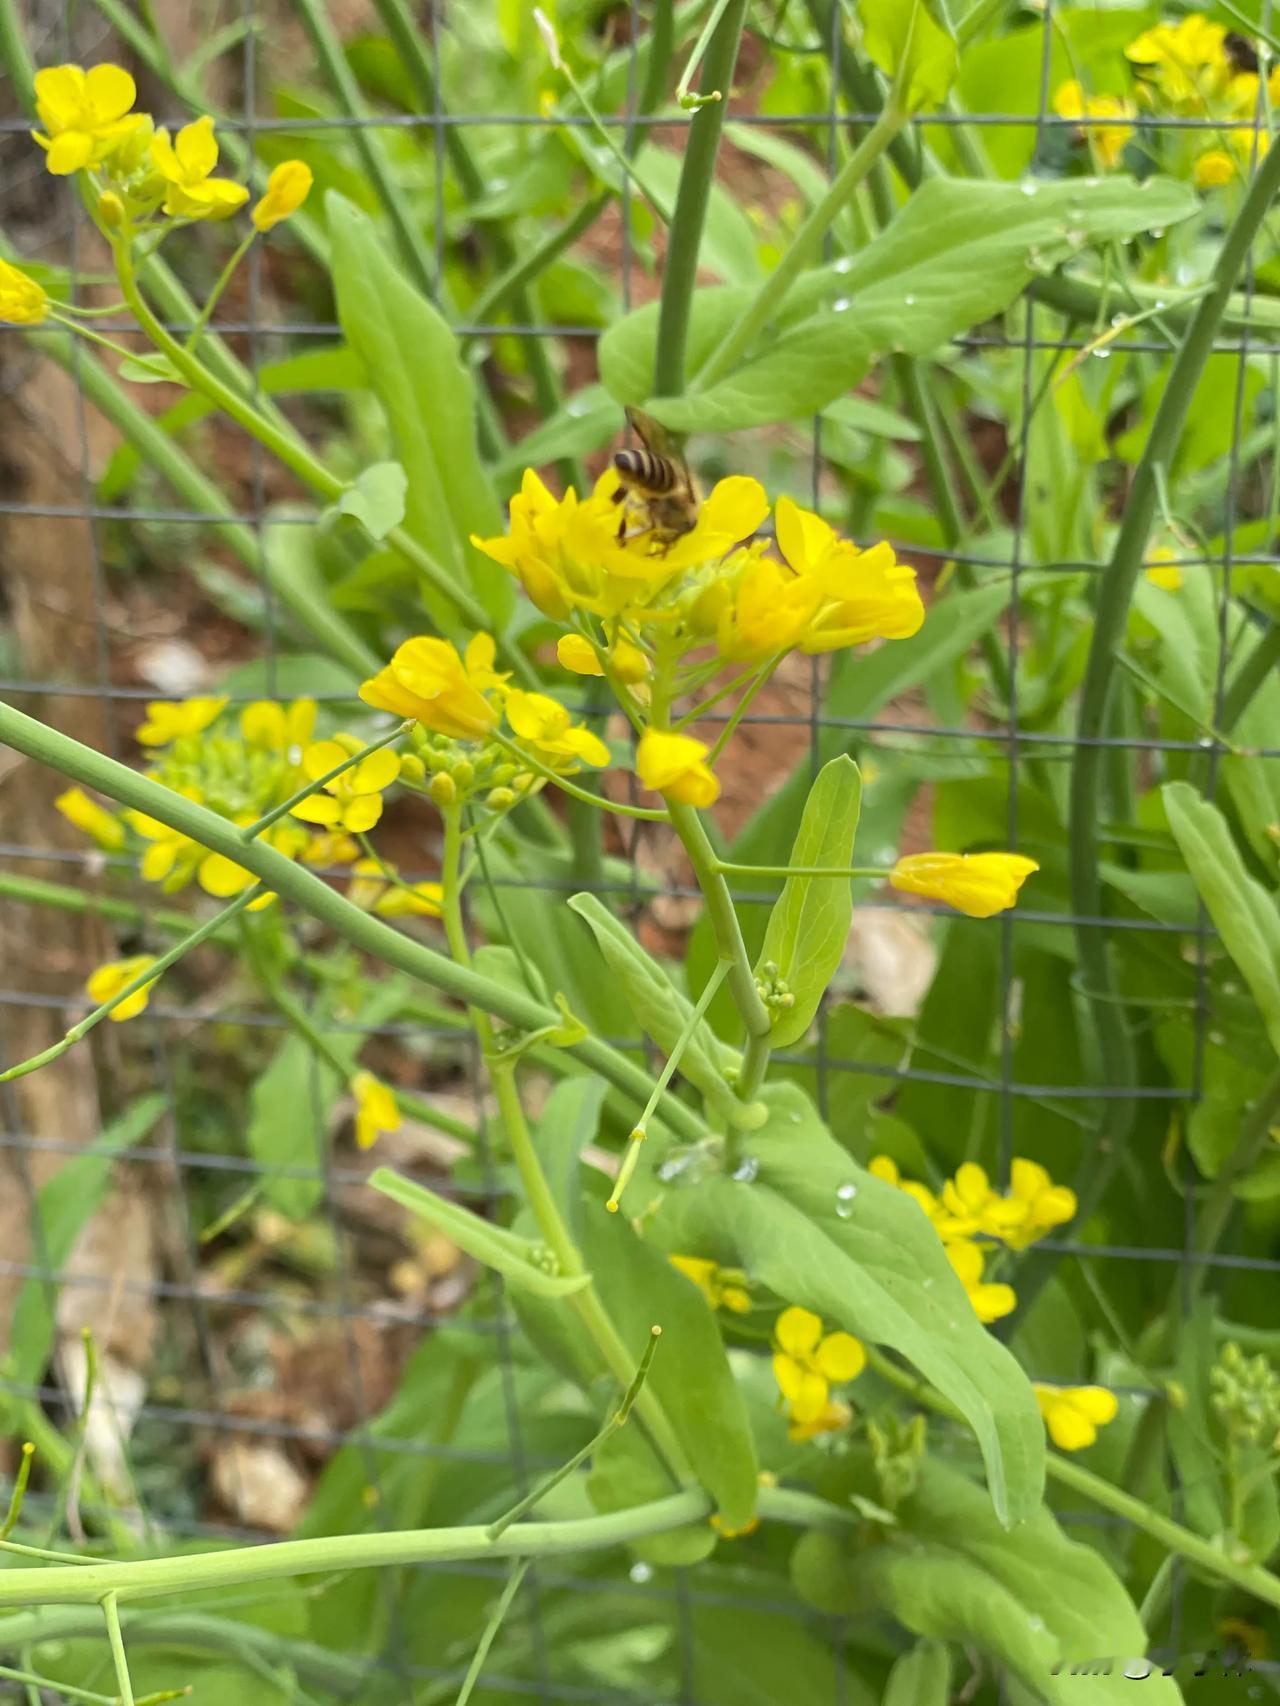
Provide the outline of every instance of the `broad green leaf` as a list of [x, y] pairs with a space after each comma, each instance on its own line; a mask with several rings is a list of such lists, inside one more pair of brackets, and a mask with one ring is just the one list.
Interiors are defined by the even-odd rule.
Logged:
[[1280, 916], [1275, 899], [1247, 871], [1222, 813], [1183, 781], [1166, 784], [1162, 792], [1170, 827], [1228, 955], [1234, 962], [1258, 1006], [1273, 1045], [1280, 1054]]
[[[475, 381], [460, 359], [454, 334], [435, 308], [418, 293], [388, 257], [367, 217], [341, 196], [332, 192], [326, 199], [339, 318], [349, 347], [360, 357], [385, 412], [396, 456], [409, 478], [405, 528], [457, 585], [473, 591], [501, 629], [514, 603], [512, 579], [468, 542], [472, 533], [488, 537], [501, 531], [501, 515], [475, 447]], [[437, 628], [457, 633], [458, 614], [443, 596], [424, 584], [422, 598]]]
[[[789, 1603], [755, 1604], [748, 1615], [738, 1603], [715, 1603], [715, 1595], [694, 1594], [689, 1614], [694, 1636], [694, 1680], [689, 1699], [722, 1702], [727, 1706], [852, 1706], [877, 1706], [879, 1696], [841, 1656], [838, 1643], [829, 1639], [825, 1630], [808, 1628]], [[923, 1699], [910, 1706], [933, 1706], [933, 1702]]]
[[555, 1200], [576, 1241], [580, 1241], [582, 1217], [581, 1160], [583, 1149], [597, 1137], [607, 1085], [603, 1079], [593, 1074], [561, 1080], [550, 1093], [535, 1126], [535, 1146]]
[[[693, 1004], [676, 988], [660, 965], [643, 948], [628, 929], [615, 918], [592, 893], [572, 895], [568, 904], [590, 928], [610, 973], [626, 997], [636, 1021], [647, 1036], [669, 1056], [693, 1015]], [[743, 1110], [725, 1077], [726, 1068], [734, 1059], [732, 1052], [720, 1044], [704, 1019], [693, 1029], [680, 1060], [679, 1072], [705, 1096], [723, 1118], [734, 1120]]]
[[[843, 955], [852, 919], [851, 878], [790, 876], [769, 917], [757, 972], [766, 963], [774, 964], [795, 1002], [775, 1013], [770, 1033], [774, 1047], [785, 1048], [805, 1035]], [[827, 763], [815, 778], [788, 861], [792, 867], [849, 865], [860, 810], [861, 782], [856, 764], [843, 755]]]
[[951, 1664], [949, 1652], [945, 1645], [932, 1641], [922, 1641], [910, 1652], [896, 1662], [890, 1674], [883, 1700], [883, 1706], [948, 1706], [951, 1696]]
[[[587, 1485], [592, 1507], [602, 1515], [622, 1511], [670, 1495], [673, 1481], [652, 1447], [632, 1424], [611, 1434], [594, 1454]], [[630, 1549], [644, 1561], [662, 1568], [688, 1568], [705, 1560], [715, 1548], [717, 1537], [715, 1531], [706, 1520], [632, 1542]]]
[[769, 1121], [746, 1141], [758, 1171], [753, 1182], [703, 1177], [695, 1188], [668, 1190], [650, 1224], [673, 1252], [704, 1255], [741, 1267], [787, 1302], [806, 1306], [829, 1323], [898, 1352], [958, 1407], [972, 1428], [982, 1451], [994, 1508], [1005, 1523], [1017, 1522], [1038, 1506], [1043, 1482], [1043, 1426], [1029, 1383], [1011, 1354], [981, 1326], [932, 1226], [909, 1197], [858, 1167], [829, 1134], [806, 1097], [793, 1084], [768, 1087]]
[[1140, 183], [1119, 175], [1105, 179], [1008, 182], [931, 179], [922, 184], [888, 228], [857, 253], [810, 272], [793, 288], [776, 321], [735, 371], [704, 392], [697, 391], [696, 372], [741, 314], [753, 294], [748, 288], [702, 290], [695, 295], [689, 338], [690, 393], [678, 399], [649, 398], [659, 307], [652, 303], [624, 317], [600, 340], [600, 377], [618, 401], [640, 406], [677, 431], [731, 431], [814, 413], [852, 388], [878, 357], [893, 350], [921, 356], [1009, 306], [1032, 278], [1070, 259], [1088, 243], [1118, 241], [1189, 218], [1199, 206], [1192, 189], [1171, 179], [1149, 178]]
[[332, 656], [363, 679], [381, 666], [379, 656], [332, 606], [328, 589], [317, 556], [315, 529], [301, 523], [300, 514], [286, 520], [287, 511], [274, 511], [267, 519], [262, 530], [263, 551], [272, 591], [303, 634], [325, 646]]
[[[980, 1489], [953, 1469], [928, 1456], [922, 1462], [917, 1490], [896, 1509], [900, 1527], [877, 1544], [850, 1551], [828, 1536], [809, 1535], [799, 1544], [795, 1567], [799, 1578], [822, 1588], [824, 1609], [862, 1616], [875, 1601], [916, 1635], [980, 1648], [1047, 1706], [1126, 1706], [1133, 1698], [1133, 1677], [1144, 1676], [1143, 1695], [1158, 1706], [1177, 1706], [1182, 1694], [1153, 1661], [1149, 1674], [1132, 1665], [1147, 1652], [1147, 1634], [1121, 1582], [1095, 1548], [1066, 1538], [1047, 1509], [1038, 1508], [1010, 1533], [999, 1528]], [[1074, 1665], [1091, 1667], [1078, 1677], [1067, 1674]]]
[[646, 1383], [661, 1403], [700, 1483], [716, 1501], [723, 1524], [732, 1530], [746, 1526], [754, 1516], [758, 1491], [758, 1466], [745, 1402], [730, 1368], [716, 1318], [703, 1297], [652, 1242], [637, 1236], [625, 1214], [608, 1215], [598, 1194], [588, 1201], [584, 1224], [583, 1256], [594, 1273], [603, 1304], [638, 1362], [654, 1324], [663, 1330]]
[[[142, 1096], [125, 1108], [85, 1149], [71, 1158], [39, 1189], [31, 1214], [30, 1261], [54, 1275], [65, 1268], [80, 1232], [106, 1199], [115, 1155], [143, 1139], [168, 1107], [167, 1098], [159, 1092]], [[8, 1337], [6, 1377], [21, 1387], [38, 1387], [53, 1344], [56, 1281], [33, 1276], [24, 1279], [13, 1305]]]
[[858, 14], [863, 26], [866, 53], [898, 86], [898, 97], [907, 112], [936, 108], [946, 96], [956, 72], [958, 56], [956, 43], [944, 14], [927, 0], [861, 0]]
[[149, 384], [161, 383], [187, 385], [186, 381], [166, 354], [157, 352], [149, 355], [129, 356], [122, 359], [117, 370], [120, 378], [136, 383]]
[[485, 1266], [503, 1275], [513, 1286], [543, 1297], [565, 1297], [581, 1290], [590, 1283], [590, 1274], [562, 1275], [539, 1265], [537, 1245], [492, 1223], [421, 1184], [384, 1167], [376, 1169], [368, 1178], [369, 1186], [403, 1206]]
[[394, 460], [374, 464], [363, 470], [335, 501], [320, 514], [320, 524], [331, 524], [341, 517], [348, 517], [359, 522], [373, 540], [381, 540], [405, 519], [408, 481], [404, 468]]

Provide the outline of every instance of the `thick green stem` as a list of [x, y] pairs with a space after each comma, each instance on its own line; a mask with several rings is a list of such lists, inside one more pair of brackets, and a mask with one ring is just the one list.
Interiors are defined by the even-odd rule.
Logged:
[[831, 224], [906, 123], [908, 117], [891, 101], [833, 180], [821, 200], [813, 208], [782, 258], [762, 283], [754, 298], [693, 378], [692, 390], [706, 390], [729, 374], [778, 310], [800, 274], [818, 258], [823, 240]]
[[718, 860], [697, 812], [692, 806], [670, 802], [670, 817], [688, 856], [704, 899], [720, 955], [729, 964], [727, 983], [747, 1034], [741, 1070], [736, 1088], [743, 1101], [753, 1098], [762, 1083], [770, 1054], [771, 1018], [758, 990], [735, 909]]
[[[1111, 558], [1101, 577], [1077, 721], [1078, 745], [1073, 759], [1070, 794], [1069, 860], [1072, 909], [1082, 921], [1099, 918], [1103, 905], [1099, 865], [1100, 788], [1105, 750], [1099, 742], [1107, 727], [1117, 657], [1125, 636], [1129, 608], [1157, 510], [1163, 473], [1172, 464], [1197, 384], [1203, 372], [1234, 283], [1246, 261], [1253, 240], [1280, 185], [1280, 147], [1265, 157], [1225, 238], [1213, 270], [1210, 290], [1200, 301], [1172, 367], [1127, 498]], [[1082, 1221], [1104, 1192], [1133, 1119], [1134, 1103], [1124, 1093], [1135, 1081], [1134, 1043], [1121, 1007], [1117, 1006], [1106, 938], [1099, 926], [1084, 921], [1075, 927], [1079, 967], [1108, 1089], [1121, 1092], [1105, 1101], [1095, 1144], [1082, 1163], [1078, 1181]]]
[[[273, 891], [298, 905], [362, 951], [460, 1001], [483, 1008], [521, 1030], [535, 1030], [562, 1022], [559, 1011], [462, 966], [376, 917], [361, 911], [314, 873], [260, 842], [244, 843], [236, 825], [144, 776], [7, 705], [0, 704], [0, 741], [124, 805], [136, 808], [249, 869]], [[651, 1085], [646, 1071], [597, 1038], [587, 1037], [573, 1049], [580, 1061], [609, 1080], [640, 1108], [646, 1103]], [[663, 1106], [663, 1118], [674, 1133], [691, 1142], [706, 1136], [706, 1125], [693, 1110], [672, 1096]]]
[[669, 234], [658, 327], [654, 388], [656, 395], [678, 395], [684, 390], [689, 323], [704, 225], [715, 175], [716, 163], [748, 0], [730, 0], [705, 51], [700, 85], [707, 90], [720, 90], [723, 98], [702, 107], [691, 118], [678, 192]]

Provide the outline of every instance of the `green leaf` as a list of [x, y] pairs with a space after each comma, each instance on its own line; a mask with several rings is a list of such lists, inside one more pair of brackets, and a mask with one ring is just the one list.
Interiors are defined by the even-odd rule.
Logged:
[[883, 1706], [949, 1706], [951, 1683], [951, 1662], [947, 1646], [931, 1641], [923, 1641], [895, 1663], [889, 1677], [883, 1699]]
[[[771, 1028], [772, 1045], [783, 1049], [803, 1037], [839, 964], [847, 942], [852, 916], [851, 878], [788, 877], [769, 918], [757, 972], [764, 963], [773, 962], [795, 1001], [775, 1014]], [[810, 792], [788, 862], [793, 866], [847, 866], [851, 860], [860, 807], [861, 781], [857, 766], [844, 754], [822, 767]]]
[[[407, 281], [386, 254], [369, 219], [336, 192], [326, 196], [338, 314], [349, 346], [361, 359], [387, 417], [396, 457], [409, 477], [405, 528], [457, 585], [471, 589], [501, 629], [515, 602], [511, 578], [469, 543], [471, 533], [486, 537], [501, 532], [502, 518], [479, 458], [475, 437], [475, 390], [472, 376], [460, 359], [454, 334], [435, 308]], [[426, 585], [421, 596], [437, 628], [457, 633], [457, 614], [448, 600]]]
[[1043, 1427], [1030, 1385], [1012, 1355], [981, 1326], [932, 1226], [909, 1197], [859, 1168], [829, 1134], [806, 1097], [793, 1085], [777, 1085], [764, 1091], [771, 1118], [748, 1142], [758, 1172], [753, 1182], [704, 1177], [694, 1189], [668, 1191], [651, 1224], [670, 1250], [739, 1265], [787, 1302], [807, 1307], [828, 1322], [899, 1353], [961, 1410], [981, 1445], [994, 1507], [1005, 1523], [1017, 1522], [1038, 1506], [1043, 1482]]
[[595, 1075], [562, 1079], [550, 1093], [535, 1126], [535, 1146], [554, 1197], [576, 1243], [581, 1241], [582, 1206], [581, 1161], [583, 1149], [597, 1137], [607, 1085], [603, 1079]]
[[587, 1203], [583, 1249], [605, 1306], [637, 1363], [653, 1325], [663, 1328], [647, 1384], [660, 1401], [701, 1485], [714, 1499], [726, 1528], [741, 1529], [754, 1518], [758, 1491], [758, 1466], [745, 1401], [729, 1366], [716, 1317], [697, 1288], [679, 1272], [653, 1243], [636, 1235], [626, 1216], [606, 1214], [599, 1195]]
[[136, 383], [149, 384], [161, 383], [187, 385], [186, 381], [167, 355], [157, 352], [152, 354], [126, 357], [120, 361], [117, 371], [120, 378]]
[[649, 398], [659, 307], [649, 304], [618, 321], [600, 342], [600, 377], [618, 401], [640, 406], [676, 431], [731, 431], [812, 414], [852, 388], [879, 356], [893, 350], [921, 356], [1011, 305], [1031, 279], [1072, 258], [1086, 243], [1118, 241], [1189, 218], [1198, 208], [1193, 190], [1171, 179], [1149, 178], [1140, 183], [1120, 175], [1103, 179], [1009, 183], [932, 178], [921, 185], [887, 229], [858, 252], [805, 275], [791, 292], [777, 320], [736, 370], [704, 392], [697, 391], [696, 372], [751, 301], [749, 287], [703, 290], [695, 295], [689, 334], [690, 394], [680, 398]]
[[[627, 1427], [608, 1436], [594, 1455], [586, 1486], [593, 1508], [602, 1515], [632, 1509], [637, 1505], [670, 1495], [673, 1480], [648, 1443], [634, 1427]], [[684, 1568], [703, 1562], [716, 1547], [716, 1533], [706, 1521], [631, 1542], [631, 1551], [647, 1562], [661, 1568]]]
[[445, 1236], [480, 1263], [503, 1275], [512, 1285], [542, 1297], [564, 1297], [583, 1290], [590, 1282], [591, 1274], [561, 1275], [539, 1266], [537, 1245], [485, 1220], [476, 1213], [385, 1167], [376, 1169], [369, 1177], [368, 1185], [396, 1202]]
[[[693, 1004], [676, 988], [662, 968], [592, 893], [581, 893], [570, 897], [568, 904], [590, 928], [612, 976], [622, 990], [641, 1029], [669, 1056], [693, 1015]], [[704, 1095], [722, 1117], [734, 1121], [743, 1111], [725, 1076], [725, 1069], [737, 1058], [715, 1036], [704, 1019], [694, 1027], [680, 1060], [679, 1072]]]
[[858, 14], [863, 26], [865, 49], [872, 60], [891, 78], [898, 81], [898, 99], [908, 113], [938, 107], [948, 92], [956, 72], [958, 60], [957, 46], [944, 14], [925, 0], [861, 0]]
[[[796, 1573], [823, 1585], [825, 1609], [865, 1616], [871, 1599], [918, 1636], [980, 1648], [1027, 1687], [1032, 1698], [1057, 1706], [1125, 1706], [1133, 1699], [1133, 1682], [1122, 1674], [1126, 1664], [1147, 1652], [1147, 1634], [1121, 1582], [1095, 1548], [1066, 1538], [1047, 1509], [1038, 1508], [1013, 1532], [1001, 1531], [978, 1487], [931, 1456], [921, 1462], [918, 1488], [896, 1509], [900, 1527], [879, 1543], [851, 1553], [827, 1535], [808, 1535], [797, 1548]], [[1182, 1694], [1154, 1663], [1142, 1693], [1157, 1706], [1177, 1706]], [[1091, 1665], [1102, 1658], [1111, 1661], [1086, 1679], [1065, 1674], [1074, 1665]]]
[[365, 469], [334, 503], [322, 511], [319, 519], [322, 525], [332, 524], [342, 517], [349, 517], [361, 523], [372, 539], [379, 540], [405, 519], [408, 479], [405, 470], [397, 461], [374, 463]]
[[1165, 784], [1162, 794], [1171, 829], [1222, 942], [1256, 1001], [1274, 1048], [1280, 1054], [1280, 916], [1275, 899], [1247, 871], [1222, 813], [1184, 781]]
[[[167, 1098], [159, 1092], [142, 1096], [125, 1108], [85, 1149], [74, 1156], [40, 1188], [31, 1213], [30, 1259], [53, 1275], [64, 1269], [82, 1229], [103, 1204], [109, 1189], [114, 1156], [142, 1140], [167, 1108]], [[37, 1387], [51, 1351], [55, 1326], [56, 1282], [33, 1275], [24, 1279], [14, 1302], [8, 1338], [6, 1379], [21, 1387]]]

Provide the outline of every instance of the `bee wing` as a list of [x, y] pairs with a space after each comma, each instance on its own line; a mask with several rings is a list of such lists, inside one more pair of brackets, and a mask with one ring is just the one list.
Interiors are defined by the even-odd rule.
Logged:
[[628, 422], [644, 447], [654, 455], [665, 459], [674, 465], [680, 475], [680, 482], [688, 492], [694, 493], [696, 489], [681, 447], [681, 441], [659, 422], [641, 410], [628, 406], [625, 410]]

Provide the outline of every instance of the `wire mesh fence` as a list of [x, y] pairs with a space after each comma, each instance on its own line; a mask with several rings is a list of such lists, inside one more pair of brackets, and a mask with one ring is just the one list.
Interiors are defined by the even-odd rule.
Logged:
[[[369, 1167], [335, 1136], [318, 1060], [312, 1062], [312, 1157], [273, 1169], [316, 1190], [310, 1251], [269, 1223], [239, 1265], [216, 1234], [264, 1171], [207, 1114], [232, 1054], [290, 1026], [213, 973], [189, 1003], [162, 990], [138, 1021], [146, 1063], [105, 1034], [43, 1078], [0, 1087], [7, 1204], [0, 1226], [0, 1283], [11, 1300], [35, 1280], [59, 1322], [58, 1355], [31, 1379], [0, 1372], [0, 1392], [69, 1428], [85, 1393], [71, 1333], [89, 1322], [109, 1354], [119, 1476], [116, 1501], [82, 1517], [200, 1541], [289, 1528], [324, 1465], [345, 1450], [369, 1530], [406, 1524], [401, 1465], [429, 1461], [445, 1481], [497, 1465], [516, 1497], [564, 1457], [528, 1446], [525, 1381], [532, 1354], [496, 1280], [471, 1280], [488, 1302], [461, 1315], [448, 1282], [395, 1287], [369, 1245], [389, 1237], [354, 1207]], [[147, 474], [112, 480], [119, 445], [89, 372], [95, 357], [58, 330], [0, 328], [5, 455], [0, 510], [8, 599], [0, 688], [19, 705], [128, 760], [143, 701], [207, 689], [226, 666], [261, 660], [231, 703], [298, 694], [343, 706], [350, 693], [298, 684], [295, 632], [261, 566], [279, 532], [307, 525], [258, 446], [211, 436], [203, 442], [218, 503], [201, 509]], [[474, 320], [455, 311], [450, 276], [476, 198], [451, 139], [512, 166], [481, 186], [497, 210], [512, 196], [535, 241], [551, 236], [564, 209], [540, 217], [524, 140], [554, 129], [621, 138], [623, 181], [564, 252], [588, 257], [624, 310], [653, 297], [661, 262], [628, 162], [640, 134], [678, 154], [692, 115], [641, 111], [636, 53], [650, 22], [641, 0], [600, 10], [598, 50], [622, 66], [617, 103], [596, 116], [540, 110], [541, 68], [524, 79], [526, 110], [486, 111], [470, 63], [495, 9], [435, 3], [417, 18], [432, 58], [435, 104], [404, 91], [404, 110], [343, 110], [326, 88], [321, 40], [350, 48], [370, 22], [358, 9], [232, 0], [222, 6], [154, 8], [180, 59], [216, 44], [223, 144], [272, 162], [285, 146], [324, 145], [338, 188], [369, 172], [369, 143], [406, 192], [419, 223], [400, 250], [478, 359], [510, 339], [536, 393], [530, 345], [586, 383], [601, 322], [564, 308]], [[907, 1103], [918, 1127], [992, 1132], [1002, 1177], [1038, 1121], [1068, 1132], [1092, 1126], [1108, 1103], [1125, 1105], [1124, 1142], [1157, 1149], [1204, 1098], [1205, 1057], [1232, 1016], [1211, 973], [1212, 922], [1038, 909], [1033, 901], [991, 927], [953, 919], [942, 1001], [964, 1004], [967, 978], [992, 989], [997, 1036], [973, 1038], [975, 1059], [925, 1046], [858, 1059], [822, 1013], [814, 1046], [778, 1058], [810, 1074], [820, 1109]], [[1022, 599], [1027, 576], [1096, 577], [1103, 560], [1045, 561], [1027, 521], [1033, 487], [1067, 477], [1032, 430], [1048, 375], [1093, 355], [1167, 356], [1169, 339], [1138, 323], [1098, 348], [1098, 332], [1028, 298], [1023, 316], [964, 335], [940, 358], [998, 362], [1010, 393], [1012, 497], [1000, 554], [914, 537], [903, 550], [927, 577], [975, 569], [1008, 585], [1004, 621], [991, 631], [1006, 676], [1004, 716], [967, 717], [956, 696], [897, 700], [869, 716], [841, 715], [817, 658], [747, 714], [742, 728], [769, 779], [846, 749], [869, 771], [903, 756], [998, 766], [1009, 849], [1040, 848], [1038, 826], [1024, 822], [1025, 774], [1065, 773], [1082, 743], [1111, 754], [1204, 758], [1211, 798], [1221, 758], [1237, 749], [1217, 731], [1241, 639], [1226, 619], [1236, 570], [1277, 565], [1270, 530], [1235, 534], [1250, 471], [1239, 463], [1248, 376], [1280, 349], [1246, 326], [1213, 345], [1235, 388], [1223, 546], [1181, 558], [1182, 573], [1210, 577], [1222, 612], [1210, 732], [1174, 739], [1148, 725], [1086, 738], [1024, 713]], [[120, 883], [133, 861], [83, 852], [52, 811], [53, 780], [19, 763], [0, 776], [0, 861], [12, 878], [0, 1005], [0, 1054], [16, 1060], [57, 1035], [86, 1005], [77, 991], [111, 934], [129, 944], [168, 939], [153, 885]], [[865, 1698], [845, 1669], [845, 1625], [788, 1596], [762, 1595], [732, 1563], [708, 1576], [627, 1563], [530, 1569], [511, 1616], [514, 1660], [484, 1679], [492, 1698], [633, 1702], [639, 1691], [595, 1688], [558, 1658], [564, 1631], [626, 1614], [641, 1663], [649, 1620], [678, 1655], [672, 1706], [737, 1706], [699, 1644], [700, 1620], [726, 1608], [771, 1626], [813, 1628], [831, 1653], [833, 1703]], [[1052, 1076], [1036, 1034], [1064, 1016], [1041, 1011], [1022, 967], [1024, 943], [1051, 958], [1084, 933], [1194, 943], [1194, 1067], [1186, 1083], [1111, 1082], [1071, 1037]], [[733, 196], [777, 210], [780, 180], [748, 150], [753, 135], [786, 139], [833, 176], [844, 144], [874, 122], [841, 89], [842, 8], [810, 7], [828, 26], [792, 46], [826, 103], [776, 113], [762, 107], [759, 65], [772, 19], [751, 17], [720, 176]], [[0, 231], [23, 257], [65, 269], [72, 297], [101, 300], [104, 258], [75, 190], [46, 176], [12, 79], [0, 80]], [[1197, 1268], [1225, 1299], [1237, 1275], [1280, 1273], [1267, 1230], [1238, 1225], [1220, 1249], [1198, 1249], [1196, 1197], [1187, 1187], [1181, 1239], [1050, 1237], [1039, 1247], [1095, 1284], [1102, 1268], [1150, 1296], [1179, 1282], [1189, 1320]], [[251, 375], [342, 337], [304, 250], [266, 259], [257, 248], [214, 325]], [[458, 1192], [474, 1205], [501, 1204], [510, 1186], [488, 1149], [478, 1062], [447, 1018], [425, 1012], [367, 1025], [325, 1019], [402, 1061], [477, 1125], [482, 1147]], [[394, 1393], [413, 1344], [439, 1334], [492, 1342], [488, 1443], [456, 1446]], [[144, 53], [138, 15], [105, 4], [71, 9], [25, 0], [16, 15], [36, 63], [117, 61], [136, 67], [160, 121], [192, 117]], [[934, 111], [907, 127], [910, 148], [994, 130], [1028, 137], [1027, 175], [1061, 166], [1068, 139], [1092, 122], [1054, 111], [1052, 57], [1059, 8], [1050, 0], [1017, 22], [1040, 41], [1032, 111]], [[467, 1668], [440, 1629], [433, 1663], [407, 1621], [405, 1571], [379, 1572], [388, 1639], [368, 1668], [390, 1671], [409, 1700], [448, 1699]], [[686, 929], [699, 891], [634, 837], [592, 886], [644, 917], [665, 901], [674, 938]], [[63, 1246], [34, 1206], [68, 1162], [92, 1151], [103, 1161], [79, 1186], [112, 1203], [115, 1233]], [[802, 463], [796, 436], [749, 450], [816, 507], [828, 497], [832, 425], [816, 417]], [[253, 1477], [285, 1463], [297, 1488], [285, 1516], [256, 1522]], [[465, 1606], [483, 1604], [504, 1572], [493, 1564], [419, 1568], [473, 1586]], [[28, 897], [39, 880], [81, 886], [83, 914], [37, 908]], [[333, 408], [280, 400], [313, 441], [343, 431]], [[1135, 113], [1137, 134], [1215, 129], [1216, 121]], [[291, 1405], [287, 1386], [314, 1345], [322, 1389]], [[201, 231], [191, 261], [213, 276], [231, 244]], [[402, 873], [412, 883], [435, 875], [434, 848], [420, 838]], [[230, 528], [247, 530], [249, 574], [227, 568]], [[132, 321], [106, 315], [94, 329], [131, 344]], [[859, 899], [862, 911], [899, 916], [894, 900], [877, 891]], [[1175, 1574], [1168, 1642], [1177, 1649], [1182, 1573]], [[737, 444], [705, 448], [709, 466], [736, 466]], [[128, 1109], [143, 1089], [159, 1098], [134, 1130]], [[772, 905], [776, 884], [740, 891], [742, 905]], [[548, 905], [584, 884], [542, 880]], [[1280, 762], [1280, 729], [1252, 761]], [[528, 892], [529, 882], [497, 876], [498, 891]], [[1109, 1521], [1070, 1508], [1064, 1522]], [[166, 317], [178, 337], [194, 322]]]

